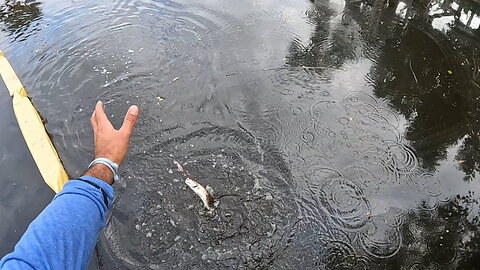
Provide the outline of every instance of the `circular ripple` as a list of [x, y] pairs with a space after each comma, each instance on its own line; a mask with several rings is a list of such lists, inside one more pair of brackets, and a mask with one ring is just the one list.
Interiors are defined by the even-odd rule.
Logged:
[[311, 117], [317, 121], [318, 121], [322, 120], [326, 112], [333, 106], [335, 106], [335, 101], [320, 101], [311, 106], [309, 112]]
[[[22, 75], [22, 81], [27, 85], [36, 86], [27, 90], [36, 101], [35, 105], [42, 109], [42, 114], [51, 124], [61, 128], [54, 130], [54, 144], [64, 144], [64, 149], [74, 149], [65, 155], [65, 164], [78, 163], [86, 158], [79, 158], [75, 151], [86, 153], [88, 146], [72, 133], [84, 126], [90, 128], [87, 120], [92, 112], [80, 104], [92, 104], [99, 99], [112, 104], [106, 111], [122, 109], [121, 113], [113, 115], [112, 119], [122, 119], [128, 104], [138, 104], [142, 109], [142, 116], [138, 122], [145, 121], [147, 104], [153, 103], [157, 112], [165, 105], [157, 105], [156, 97], [162, 96], [170, 100], [170, 92], [178, 93], [176, 89], [192, 89], [184, 84], [195, 85], [195, 89], [202, 89], [211, 83], [212, 71], [207, 68], [211, 62], [211, 48], [218, 37], [225, 41], [225, 36], [237, 21], [233, 16], [190, 4], [186, 6], [172, 1], [148, 1], [92, 1], [72, 2], [53, 5], [41, 10], [42, 22], [38, 32], [29, 38], [23, 53], [17, 53], [27, 58], [24, 62], [28, 67]], [[182, 96], [191, 101], [193, 96], [182, 93], [175, 95], [175, 104], [182, 104], [180, 100]], [[160, 117], [149, 122], [148, 132], [158, 127]], [[84, 113], [72, 109], [72, 104], [77, 104]], [[143, 131], [139, 128], [148, 125], [137, 125], [136, 132]]]
[[325, 255], [324, 264], [324, 269], [370, 269], [371, 267], [369, 259], [367, 257], [357, 254], [353, 248], [349, 243], [341, 241], [332, 241], [327, 243], [327, 247]]
[[328, 213], [330, 218], [337, 224], [346, 229], [355, 230], [364, 226], [370, 218], [370, 206], [368, 201], [364, 195], [362, 190], [353, 182], [342, 177], [335, 177], [328, 180], [322, 187], [320, 191], [319, 201], [324, 210]]
[[[279, 151], [270, 146], [258, 144], [250, 135], [243, 131], [217, 127], [205, 127], [194, 131], [174, 130], [173, 138], [160, 140], [144, 153], [131, 156], [124, 177], [132, 176], [128, 183], [136, 183], [126, 189], [126, 193], [120, 196], [113, 207], [112, 220], [106, 227], [105, 239], [111, 257], [123, 262], [124, 266], [133, 265], [137, 267], [147, 268], [153, 265], [161, 268], [166, 266], [183, 269], [198, 263], [204, 268], [230, 268], [239, 264], [254, 268], [263, 268], [278, 250], [283, 250], [287, 244], [283, 235], [292, 225], [298, 211], [291, 192], [291, 172]], [[201, 201], [183, 182], [183, 177], [176, 169], [173, 160], [180, 161], [192, 178], [205, 186], [211, 186], [218, 205], [212, 214], [205, 210]]]
[[389, 258], [394, 256], [400, 249], [402, 245], [402, 236], [400, 232], [399, 228], [389, 226], [385, 224], [385, 220], [380, 217], [374, 217], [368, 224], [360, 239], [363, 248], [367, 253], [376, 258]]
[[427, 172], [423, 172], [425, 173], [417, 174], [412, 174], [407, 176], [406, 180], [408, 185], [413, 189], [417, 191], [423, 192], [427, 192], [430, 196], [437, 197], [441, 195], [442, 193], [441, 188], [441, 184], [438, 178], [433, 175], [434, 174]]
[[301, 141], [306, 145], [311, 147], [314, 142], [315, 138], [315, 134], [314, 134], [313, 130], [304, 130], [301, 136]]
[[416, 155], [412, 149], [408, 147], [403, 144], [395, 142], [387, 142], [385, 155], [382, 158], [383, 162], [387, 168], [395, 174], [406, 175], [413, 173], [417, 169], [418, 165], [418, 160]]
[[342, 177], [351, 181], [355, 183], [362, 192], [363, 196], [370, 196], [376, 193], [379, 189], [379, 184], [384, 183], [385, 179], [381, 178], [384, 176], [379, 169], [373, 171], [379, 166], [373, 166], [376, 164], [364, 163], [366, 165], [362, 167], [362, 166], [358, 165], [350, 166], [344, 169], [342, 173]]
[[394, 228], [399, 229], [403, 224], [404, 223], [406, 214], [403, 209], [401, 209], [393, 207], [389, 207], [387, 212], [384, 214], [377, 216], [376, 217], [377, 222], [383, 222], [383, 223], [391, 228]]
[[355, 92], [351, 92], [346, 95], [345, 98], [346, 103], [354, 104], [356, 103], [360, 103], [369, 104], [375, 106], [375, 107], [378, 106], [378, 102], [375, 97], [372, 96], [363, 92], [357, 91], [353, 91]]

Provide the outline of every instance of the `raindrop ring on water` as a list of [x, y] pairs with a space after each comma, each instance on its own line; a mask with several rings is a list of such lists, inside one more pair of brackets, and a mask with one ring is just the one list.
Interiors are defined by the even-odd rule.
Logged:
[[400, 249], [402, 245], [402, 236], [398, 228], [393, 228], [386, 225], [384, 223], [381, 219], [375, 219], [368, 223], [371, 226], [367, 226], [366, 232], [362, 233], [360, 240], [363, 250], [373, 257], [378, 258], [390, 258], [396, 255]]
[[344, 228], [353, 230], [358, 229], [365, 225], [370, 217], [370, 206], [368, 201], [364, 195], [363, 192], [356, 184], [349, 180], [339, 177], [335, 177], [324, 184], [320, 192], [320, 204], [334, 222]]
[[418, 165], [418, 160], [414, 151], [407, 147], [403, 144], [395, 142], [391, 142], [387, 144], [385, 158], [384, 156], [383, 161], [388, 168], [392, 171], [396, 173], [404, 174], [408, 174], [412, 173], [417, 169]]

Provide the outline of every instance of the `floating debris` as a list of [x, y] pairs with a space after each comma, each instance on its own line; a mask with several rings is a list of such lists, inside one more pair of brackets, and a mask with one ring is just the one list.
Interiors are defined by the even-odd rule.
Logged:
[[416, 83], [418, 84], [418, 80], [416, 75], [413, 69], [412, 65], [412, 61], [410, 60], [409, 64], [411, 72], [412, 72], [414, 78]]
[[176, 161], [174, 161], [174, 163], [177, 167], [177, 170], [181, 173], [182, 173], [183, 176], [187, 176], [187, 173], [180, 163]]
[[158, 103], [159, 103], [164, 100], [165, 100], [165, 98], [158, 96], [156, 98]]
[[454, 74], [453, 73], [451, 70], [447, 70], [447, 73], [450, 75]]
[[177, 81], [180, 77], [175, 77], [170, 83]]

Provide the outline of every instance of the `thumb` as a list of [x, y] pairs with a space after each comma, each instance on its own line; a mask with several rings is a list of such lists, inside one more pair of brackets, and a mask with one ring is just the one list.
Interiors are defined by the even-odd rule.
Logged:
[[120, 129], [121, 132], [124, 132], [130, 135], [135, 124], [138, 118], [139, 109], [136, 105], [132, 105], [128, 110], [125, 116], [124, 121], [121, 128]]

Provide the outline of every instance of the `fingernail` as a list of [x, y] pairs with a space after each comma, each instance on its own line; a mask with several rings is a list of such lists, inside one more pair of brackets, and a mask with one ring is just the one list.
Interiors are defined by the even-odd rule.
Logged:
[[97, 105], [102, 103], [103, 102], [99, 100], [98, 102], [97, 100]]
[[130, 114], [135, 116], [138, 115], [139, 110], [137, 106], [133, 105], [135, 106], [130, 107], [129, 112]]

